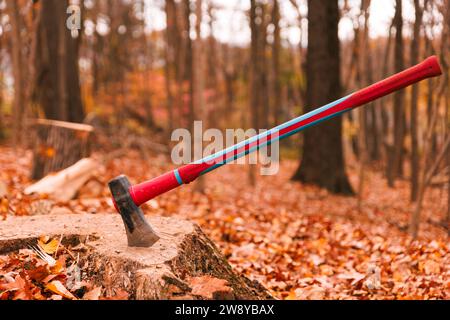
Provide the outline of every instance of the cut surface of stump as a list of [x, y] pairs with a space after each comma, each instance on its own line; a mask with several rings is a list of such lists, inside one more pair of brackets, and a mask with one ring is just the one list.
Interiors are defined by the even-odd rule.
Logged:
[[50, 173], [59, 171], [67, 168], [79, 161], [80, 159], [89, 157], [91, 153], [90, 142], [90, 138], [94, 128], [89, 125], [42, 119], [37, 119], [34, 124], [35, 140], [33, 154], [33, 166], [31, 176], [32, 179], [39, 180]]
[[44, 235], [54, 237], [62, 237], [62, 243], [75, 245], [83, 243], [90, 248], [85, 255], [80, 257], [80, 264], [89, 281], [102, 286], [107, 290], [124, 289], [129, 293], [130, 298], [139, 300], [160, 299], [271, 299], [270, 294], [260, 284], [234, 272], [225, 258], [214, 244], [202, 231], [198, 226], [190, 222], [174, 218], [153, 217], [148, 219], [161, 238], [152, 248], [136, 248], [128, 247], [122, 220], [118, 214], [103, 214], [93, 215], [83, 214], [79, 215], [45, 216], [35, 217], [11, 217], [0, 223], [0, 255], [7, 254], [27, 247], [29, 243]]

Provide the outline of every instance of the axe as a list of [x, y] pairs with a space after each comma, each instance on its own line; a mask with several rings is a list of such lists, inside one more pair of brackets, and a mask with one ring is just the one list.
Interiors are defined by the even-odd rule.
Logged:
[[199, 177], [226, 164], [268, 145], [275, 141], [283, 139], [312, 126], [372, 101], [425, 79], [443, 74], [442, 73], [437, 57], [431, 56], [419, 64], [359, 91], [301, 116], [212, 155], [179, 168], [147, 182], [132, 186], [126, 176], [122, 175], [109, 182], [109, 186], [112, 194], [114, 203], [124, 222], [129, 246], [134, 247], [152, 247], [160, 238], [147, 222], [141, 209], [141, 205], [158, 196], [182, 185], [191, 183]]

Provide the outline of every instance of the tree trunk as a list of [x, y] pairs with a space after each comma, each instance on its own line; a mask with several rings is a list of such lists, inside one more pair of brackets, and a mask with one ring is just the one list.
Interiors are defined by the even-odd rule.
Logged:
[[[204, 88], [204, 69], [205, 61], [203, 53], [203, 45], [201, 35], [202, 13], [202, 0], [196, 0], [195, 4], [196, 8], [195, 12], [196, 18], [195, 30], [196, 32], [196, 39], [193, 44], [192, 61], [193, 98], [193, 116], [194, 120], [199, 120], [203, 121], [203, 128], [207, 127], [205, 113]], [[195, 191], [200, 192], [205, 192], [205, 177], [203, 176], [197, 180], [195, 187]], [[203, 144], [203, 141], [196, 141], [196, 143]]]
[[259, 53], [260, 33], [259, 26], [256, 21], [258, 18], [257, 11], [259, 6], [256, 0], [251, 0], [250, 18], [251, 38], [251, 70], [250, 79], [251, 83], [250, 94], [251, 95], [250, 100], [251, 105], [250, 107], [252, 123], [252, 126], [257, 129], [259, 126], [260, 88], [259, 84], [260, 63], [258, 63]]
[[[5, 134], [4, 129], [5, 128], [3, 114], [4, 91], [4, 73], [2, 69], [0, 67], [0, 142], [5, 138]], [[5, 38], [4, 40], [5, 37], [1, 38], [0, 39], [0, 47], [4, 46]], [[3, 55], [0, 55], [0, 66], [2, 65]], [[2, 14], [2, 9], [0, 9], [0, 14]]]
[[233, 62], [233, 54], [232, 49], [229, 45], [225, 44], [223, 47], [224, 52], [223, 55], [223, 60], [222, 71], [224, 79], [225, 93], [225, 98], [224, 111], [226, 123], [228, 123], [232, 118], [233, 114], [235, 110], [234, 102], [235, 102], [236, 85], [235, 83], [238, 77], [238, 69]]
[[90, 126], [86, 125], [41, 119], [37, 121], [35, 128], [35, 135], [37, 140], [33, 152], [33, 165], [31, 178], [37, 180], [42, 178], [51, 172], [55, 172], [67, 168], [83, 158], [89, 157], [91, 152], [90, 143], [90, 136], [94, 129]]
[[273, 77], [273, 105], [272, 107], [274, 124], [277, 125], [280, 123], [281, 115], [282, 93], [280, 67], [281, 40], [280, 15], [279, 3], [278, 0], [273, 0], [273, 5], [272, 22], [274, 26], [273, 37], [272, 57]]
[[[250, 17], [251, 41], [251, 49], [250, 66], [251, 70], [250, 75], [250, 110], [251, 126], [257, 130], [260, 128], [260, 122], [259, 109], [261, 107], [261, 93], [260, 78], [261, 68], [260, 53], [261, 33], [260, 24], [262, 23], [260, 15], [258, 15], [258, 10], [262, 10], [257, 0], [251, 0]], [[249, 170], [249, 181], [252, 186], [256, 186], [256, 169], [254, 165], [250, 165]]]
[[[340, 67], [340, 46], [338, 36], [339, 8], [337, 0], [323, 1], [308, 0], [308, 22], [309, 26], [307, 62], [307, 96], [306, 111], [310, 111], [331, 101], [337, 100], [341, 96]], [[303, 157], [301, 164], [293, 179], [306, 183], [315, 184], [332, 192], [350, 195], [354, 194], [345, 171], [342, 136], [342, 119], [339, 117], [309, 129], [305, 131]]]
[[[360, 162], [359, 182], [358, 193], [358, 207], [361, 212], [362, 206], [366, 166], [369, 156], [370, 146], [368, 136], [368, 116], [367, 109], [363, 108], [358, 109], [359, 121], [359, 140]], [[364, 17], [364, 23], [363, 36], [361, 40], [360, 47], [361, 55], [358, 55], [360, 58], [358, 62], [359, 70], [359, 75], [361, 87], [369, 86], [371, 79], [371, 71], [367, 63], [370, 59], [370, 52], [369, 48], [370, 44], [369, 33], [369, 18], [370, 0], [361, 0], [361, 13]], [[373, 110], [373, 103], [367, 106]]]
[[[403, 176], [404, 143], [405, 135], [405, 114], [404, 110], [405, 98], [405, 90], [399, 90], [394, 95], [394, 154], [391, 173], [392, 177], [391, 181], [395, 181], [396, 178]], [[403, 33], [402, 0], [396, 0], [395, 23], [396, 32], [395, 43], [395, 73], [400, 72], [404, 70], [404, 56]]]
[[[394, 153], [393, 150], [392, 141], [389, 122], [389, 117], [386, 105], [390, 100], [385, 97], [378, 101], [380, 109], [381, 126], [381, 130], [384, 134], [382, 137], [383, 144], [385, 152], [386, 162], [385, 173], [388, 185], [392, 187], [394, 183], [394, 180], [392, 176], [393, 160]], [[382, 71], [382, 78], [387, 77], [390, 70], [390, 63], [389, 63], [391, 54], [392, 40], [392, 32], [394, 25], [395, 19], [393, 19], [390, 27], [386, 46], [384, 54], [383, 64]]]
[[172, 88], [173, 84], [173, 80], [176, 75], [174, 70], [175, 66], [175, 50], [174, 46], [176, 35], [175, 21], [176, 17], [176, 5], [174, 0], [167, 0], [165, 3], [166, 23], [167, 27], [165, 33], [166, 31], [165, 54], [165, 78], [167, 106], [168, 120], [168, 133], [170, 137], [174, 127], [174, 112], [173, 108], [174, 100], [174, 96]]
[[[413, 85], [411, 93], [411, 112], [410, 116], [411, 126], [411, 192], [410, 197], [411, 201], [416, 201], [417, 199], [419, 188], [419, 169], [420, 171], [419, 162], [418, 137], [418, 111], [419, 85]], [[420, 50], [419, 46], [420, 40], [420, 35], [423, 13], [423, 7], [421, 7], [419, 0], [414, 0], [415, 16], [415, 20], [413, 30], [413, 38], [411, 44], [411, 65], [414, 65], [418, 63]]]
[[270, 107], [270, 96], [268, 79], [269, 71], [269, 67], [268, 63], [269, 61], [266, 56], [267, 42], [267, 28], [266, 7], [264, 4], [260, 4], [261, 16], [260, 14], [261, 23], [259, 26], [260, 31], [259, 41], [258, 60], [260, 64], [258, 78], [259, 76], [260, 90], [259, 94], [260, 96], [260, 107], [262, 112], [258, 115], [260, 116], [259, 123], [259, 127], [255, 127], [256, 130], [263, 129], [269, 129]]
[[68, 5], [68, 0], [42, 0], [38, 21], [39, 21], [36, 31], [36, 42], [34, 56], [35, 78], [33, 97], [44, 112], [46, 118], [50, 119], [74, 122], [82, 122], [85, 116], [82, 104], [78, 65], [78, 52], [77, 39], [73, 38], [70, 32], [66, 27], [66, 9]]
[[13, 127], [14, 146], [23, 142], [24, 135], [23, 137], [24, 132], [23, 128], [26, 109], [25, 77], [26, 71], [25, 69], [26, 65], [23, 53], [23, 46], [21, 34], [22, 24], [19, 9], [19, 3], [15, 0], [8, 0], [7, 3], [9, 18], [10, 16], [11, 30], [12, 54], [11, 54], [13, 66], [14, 86]]
[[[364, 115], [366, 123], [365, 139], [367, 148], [367, 160], [374, 161], [379, 160], [380, 155], [379, 148], [378, 120], [376, 112], [376, 106], [373, 102], [364, 107]], [[363, 50], [363, 73], [365, 81], [364, 86], [368, 86], [374, 83], [373, 70], [373, 52], [371, 51], [371, 47], [369, 31], [370, 11], [371, 0], [364, 0], [362, 3], [362, 7], [364, 15], [364, 42], [365, 44]]]
[[191, 25], [191, 21], [190, 19], [192, 11], [191, 6], [191, 0], [183, 0], [184, 7], [184, 18], [185, 28], [183, 33], [185, 33], [186, 50], [186, 54], [185, 58], [186, 64], [185, 74], [186, 78], [189, 82], [189, 99], [188, 122], [188, 127], [193, 132], [195, 117], [195, 109], [194, 84], [195, 82], [193, 68], [193, 42], [190, 35], [192, 26]]
[[411, 235], [414, 239], [418, 238], [419, 229], [421, 212], [423, 204], [423, 201], [425, 197], [425, 193], [431, 182], [441, 162], [447, 157], [448, 151], [450, 147], [450, 137], [449, 135], [443, 145], [442, 150], [437, 154], [431, 160], [430, 166], [428, 170], [423, 170], [421, 182], [418, 194], [418, 199], [416, 203], [416, 206], [411, 217], [410, 222], [409, 231]]

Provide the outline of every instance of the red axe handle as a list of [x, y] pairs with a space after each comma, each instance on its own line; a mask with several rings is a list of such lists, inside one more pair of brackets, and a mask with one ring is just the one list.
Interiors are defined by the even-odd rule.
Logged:
[[211, 156], [187, 165], [149, 181], [135, 186], [130, 187], [129, 191], [135, 204], [139, 206], [157, 196], [183, 185], [192, 182], [200, 176], [236, 159], [270, 144], [271, 142], [285, 138], [306, 128], [370, 102], [425, 79], [437, 76], [442, 74], [437, 57], [433, 56], [428, 58], [419, 64], [339, 100], [322, 107], [267, 131]]

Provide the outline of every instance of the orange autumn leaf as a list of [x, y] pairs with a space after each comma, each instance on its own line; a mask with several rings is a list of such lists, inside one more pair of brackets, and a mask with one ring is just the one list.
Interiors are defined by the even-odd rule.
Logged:
[[95, 288], [88, 292], [83, 296], [83, 300], [99, 300], [102, 292], [102, 287], [95, 287]]
[[48, 290], [67, 299], [73, 300], [77, 300], [77, 299], [73, 294], [69, 292], [65, 286], [59, 281], [56, 280], [51, 282], [45, 286], [47, 290]]
[[39, 238], [38, 243], [39, 247], [45, 251], [46, 253], [51, 255], [55, 253], [60, 244], [60, 243], [59, 239], [50, 239], [46, 236], [44, 236]]

